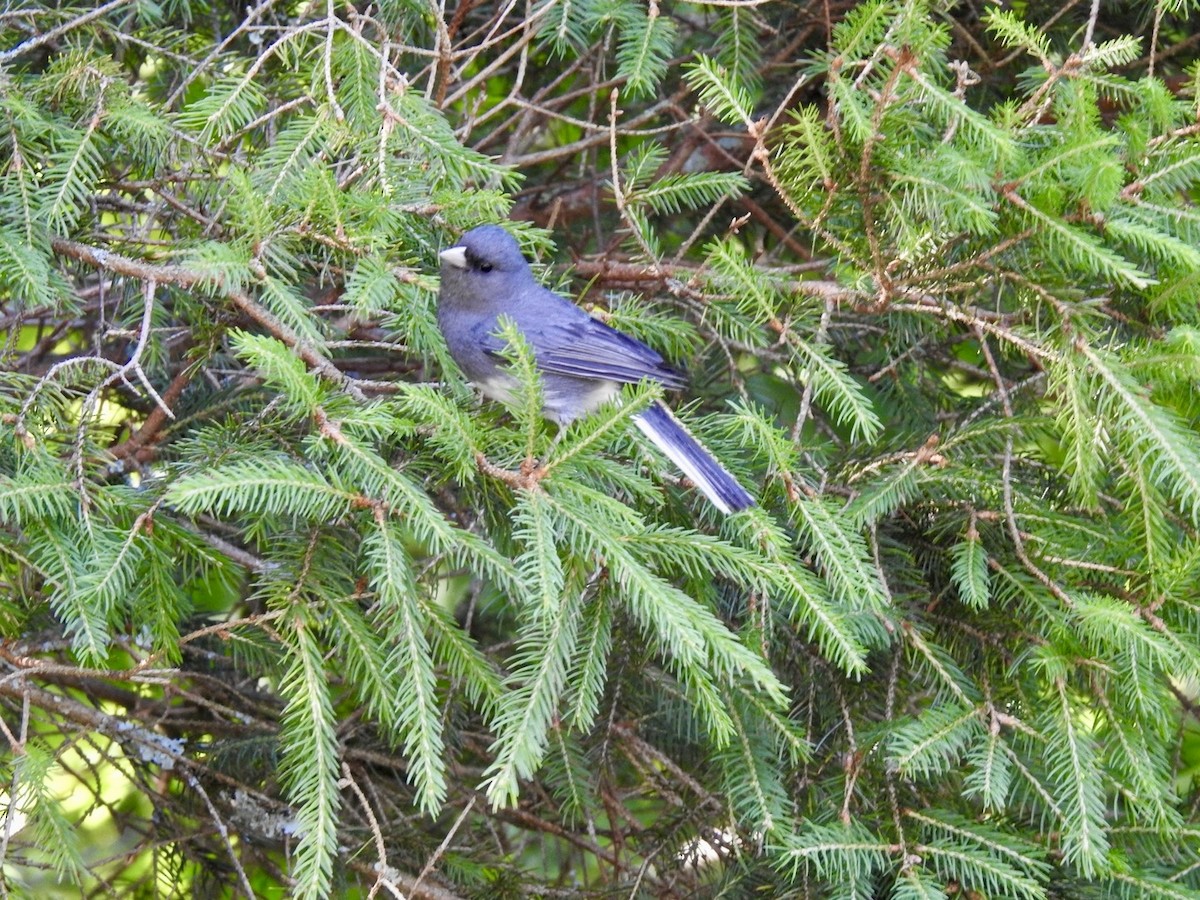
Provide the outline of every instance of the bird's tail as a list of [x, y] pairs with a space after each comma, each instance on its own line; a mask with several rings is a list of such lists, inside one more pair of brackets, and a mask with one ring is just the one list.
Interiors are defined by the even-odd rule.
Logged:
[[702, 492], [716, 507], [726, 514], [746, 508], [754, 504], [754, 499], [661, 402], [656, 402], [633, 419], [636, 425]]

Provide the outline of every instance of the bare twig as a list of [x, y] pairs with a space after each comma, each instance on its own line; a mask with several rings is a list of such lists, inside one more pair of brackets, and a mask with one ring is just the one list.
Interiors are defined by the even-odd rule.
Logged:
[[449, 846], [452, 839], [473, 809], [478, 796], [473, 795], [463, 808], [437, 848], [429, 857], [410, 890], [415, 893], [425, 878], [432, 870]]
[[69, 32], [87, 23], [103, 16], [123, 6], [132, 4], [136, 0], [109, 0], [109, 2], [81, 14], [42, 34], [21, 43], [6, 51], [0, 52], [0, 64], [6, 63], [44, 45], [55, 41]]
[[[160, 265], [132, 259], [109, 251], [56, 237], [51, 243], [55, 251], [100, 269], [154, 283], [167, 283], [187, 288], [203, 286], [208, 282], [204, 275], [176, 265]], [[298, 356], [321, 375], [338, 385], [356, 400], [365, 403], [365, 396], [357, 385], [327, 358], [301, 338], [276, 316], [240, 289], [229, 287], [224, 293], [239, 309], [296, 352]]]

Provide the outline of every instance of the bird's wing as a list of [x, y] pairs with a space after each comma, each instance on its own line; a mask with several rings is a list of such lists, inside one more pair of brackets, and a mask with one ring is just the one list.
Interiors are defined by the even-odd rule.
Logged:
[[583, 321], [552, 329], [554, 339], [547, 341], [542, 352], [538, 353], [538, 366], [548, 372], [579, 377], [633, 383], [646, 379], [656, 380], [671, 388], [681, 388], [686, 384], [683, 376], [665, 363], [658, 353], [640, 341], [614, 329], [586, 315]]
[[[680, 388], [686, 385], [685, 377], [665, 363], [660, 354], [640, 341], [608, 326], [574, 306], [566, 304], [576, 315], [547, 316], [541, 320], [522, 317], [518, 325], [535, 351], [538, 367], [543, 372], [585, 378], [626, 383], [636, 383], [644, 379], [656, 380], [669, 388]], [[496, 337], [495, 343], [487, 348], [492, 354], [504, 348], [502, 342]]]

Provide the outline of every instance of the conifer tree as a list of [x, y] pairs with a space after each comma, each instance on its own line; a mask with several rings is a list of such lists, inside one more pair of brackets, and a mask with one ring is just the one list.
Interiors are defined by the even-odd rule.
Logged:
[[[910, 0], [640, 3], [636, 0], [537, 0], [528, 4], [108, 2], [94, 6], [34, 1], [0, 15], [0, 750], [0, 890], [16, 896], [401, 896], [1200, 897], [1200, 401], [1200, 133], [1193, 3], [972, 5]], [[695, 400], [679, 414], [759, 501], [728, 518], [715, 511], [630, 425], [660, 391], [645, 384], [559, 434], [541, 416], [535, 359], [516, 331], [502, 333], [523, 388], [508, 406], [479, 400], [449, 357], [435, 321], [438, 251], [480, 221], [508, 223], [545, 282], [686, 368]]]

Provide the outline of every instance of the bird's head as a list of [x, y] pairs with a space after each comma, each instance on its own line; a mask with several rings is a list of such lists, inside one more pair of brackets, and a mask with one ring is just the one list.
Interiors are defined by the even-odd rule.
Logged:
[[484, 225], [472, 229], [463, 234], [458, 243], [440, 253], [442, 290], [444, 298], [449, 288], [455, 297], [464, 300], [471, 298], [495, 298], [498, 292], [507, 292], [525, 280], [532, 278], [532, 274], [516, 240], [504, 229], [495, 225]]

